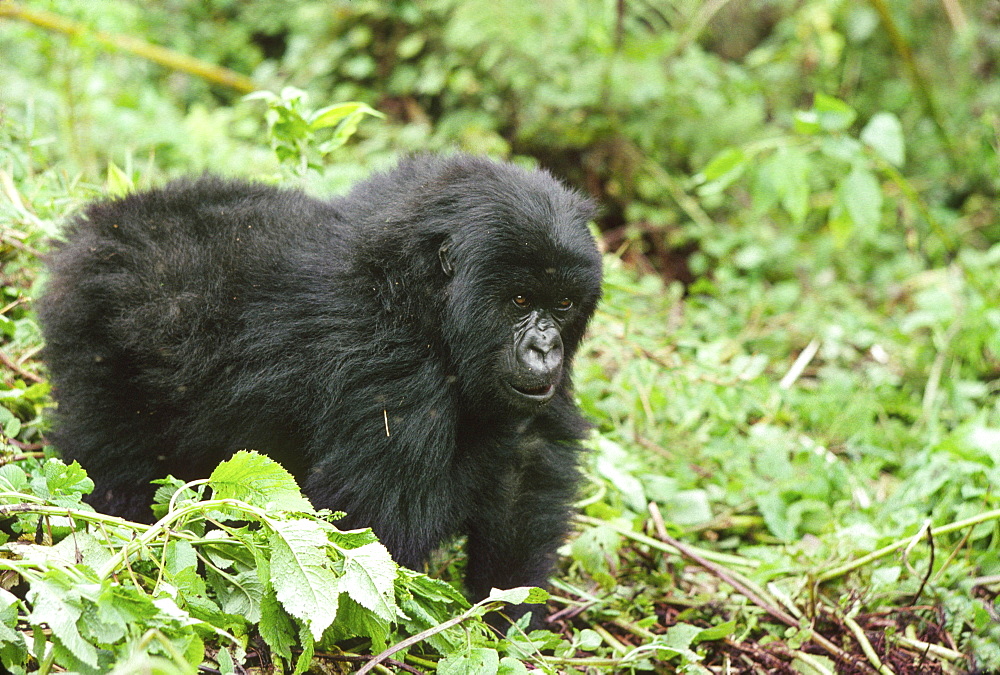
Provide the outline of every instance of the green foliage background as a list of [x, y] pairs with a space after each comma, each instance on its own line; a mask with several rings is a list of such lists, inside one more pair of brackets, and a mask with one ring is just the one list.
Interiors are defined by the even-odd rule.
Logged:
[[[38, 0], [29, 4], [0, 3], [0, 348], [2, 352], [0, 509], [33, 501], [79, 506], [80, 483], [43, 460], [48, 390], [31, 302], [42, 286], [40, 257], [62, 220], [88, 199], [206, 170], [302, 185], [317, 194], [334, 194], [406, 151], [458, 149], [542, 165], [599, 200], [607, 271], [606, 297], [576, 367], [577, 397], [595, 426], [577, 535], [568, 544], [550, 608], [560, 610], [551, 635], [491, 637], [473, 615], [395, 656], [422, 670], [436, 663], [441, 672], [521, 672], [522, 662], [549, 672], [691, 671], [750, 668], [804, 672], [957, 672], [965, 668], [1000, 669], [1000, 498], [1000, 223], [997, 194], [1000, 183], [1000, 4], [951, 0], [755, 0], [744, 2], [610, 0], [234, 1]], [[0, 659], [29, 673], [79, 665], [58, 646], [74, 622], [54, 628], [37, 602], [81, 583], [60, 556], [26, 557], [23, 546], [66, 542], [67, 520], [20, 516], [0, 555], [0, 588], [11, 589], [28, 568], [51, 575], [33, 584], [35, 605], [0, 590]], [[224, 672], [265, 667], [253, 655], [309, 624], [293, 613], [266, 626], [234, 622], [181, 599], [176, 609], [202, 622], [173, 652], [143, 630], [102, 647], [101, 663], [190, 673], [203, 661]], [[369, 642], [319, 641], [361, 657], [470, 609], [411, 578], [398, 582], [400, 603], [415, 588], [426, 595], [406, 607], [423, 618], [361, 633]], [[248, 75], [264, 94], [253, 95], [136, 55], [124, 35]], [[91, 586], [77, 592], [78, 607], [142, 606], [163, 587], [140, 580], [112, 602]], [[223, 581], [208, 576], [202, 598], [225, 605]], [[78, 32], [45, 22], [44, 10], [78, 23]], [[286, 650], [277, 656], [291, 669], [310, 660]], [[361, 609], [341, 620], [371, 627]], [[38, 627], [45, 622], [58, 637], [47, 644]], [[452, 564], [442, 564], [445, 579], [461, 578]], [[310, 653], [314, 646], [303, 633], [295, 643]]]

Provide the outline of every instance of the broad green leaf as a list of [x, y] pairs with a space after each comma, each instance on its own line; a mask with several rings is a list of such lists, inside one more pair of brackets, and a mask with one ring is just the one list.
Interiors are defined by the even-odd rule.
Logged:
[[708, 493], [701, 489], [693, 489], [679, 492], [668, 501], [666, 515], [671, 521], [680, 525], [692, 525], [705, 522], [713, 518]]
[[807, 215], [810, 190], [809, 182], [810, 164], [805, 152], [795, 147], [782, 147], [768, 163], [768, 168], [773, 186], [783, 207], [796, 223], [801, 223]]
[[666, 646], [679, 652], [690, 648], [697, 638], [706, 629], [690, 624], [679, 622], [667, 629], [663, 643]]
[[860, 137], [862, 141], [871, 147], [886, 160], [897, 167], [902, 166], [905, 161], [905, 147], [902, 126], [897, 116], [888, 112], [881, 112], [874, 115], [862, 131]]
[[736, 621], [728, 621], [709, 628], [704, 629], [696, 635], [695, 642], [718, 640], [733, 635], [736, 630]]
[[270, 536], [271, 552], [271, 581], [277, 597], [288, 613], [302, 621], [317, 642], [324, 631], [336, 619], [339, 596], [338, 578], [330, 565], [326, 534], [315, 522], [307, 520], [277, 521]]
[[701, 175], [705, 181], [714, 181], [726, 177], [729, 183], [743, 172], [749, 158], [745, 151], [740, 148], [727, 148], [716, 155], [702, 171]]
[[394, 584], [397, 573], [397, 566], [386, 547], [380, 543], [371, 543], [358, 548], [341, 551], [345, 557], [343, 576], [340, 580], [340, 588], [347, 592], [361, 606], [373, 612], [385, 621], [392, 621], [396, 616], [397, 610], [394, 591]]
[[300, 629], [298, 641], [301, 652], [293, 670], [293, 674], [305, 672], [310, 666], [314, 654], [315, 644], [310, 638], [309, 628], [303, 625]]
[[819, 121], [819, 116], [815, 110], [801, 110], [795, 112], [793, 116], [793, 128], [796, 133], [811, 136], [818, 134], [823, 130]]
[[337, 619], [333, 625], [327, 629], [323, 639], [324, 643], [331, 642], [337, 642], [354, 637], [362, 637], [370, 639], [372, 643], [371, 649], [375, 652], [383, 651], [387, 646], [392, 623], [388, 620], [384, 620], [375, 613], [361, 606], [349, 596], [342, 595], [339, 603]]
[[598, 633], [590, 629], [582, 629], [579, 634], [579, 648], [585, 651], [594, 651], [600, 647], [603, 642], [602, 636]]
[[28, 652], [24, 634], [15, 630], [17, 625], [19, 602], [16, 596], [4, 589], [0, 588], [0, 664], [23, 664], [27, 658]]
[[837, 672], [837, 664], [831, 659], [825, 656], [818, 654], [810, 654], [808, 662], [801, 658], [796, 658], [792, 661], [791, 666], [794, 670], [802, 675], [829, 675]]
[[77, 623], [82, 614], [79, 596], [47, 579], [41, 579], [32, 584], [27, 596], [32, 609], [28, 617], [29, 623], [36, 627], [47, 625], [53, 638], [77, 659], [95, 669], [98, 664], [98, 654], [96, 648], [81, 636]]
[[87, 475], [85, 470], [75, 461], [68, 465], [57, 459], [50, 459], [43, 465], [41, 474], [36, 474], [30, 481], [32, 491], [36, 495], [48, 500], [57, 505], [72, 508], [89, 508], [81, 502], [82, 496], [91, 492], [94, 486], [93, 482]]
[[834, 132], [846, 130], [853, 123], [857, 116], [856, 111], [844, 101], [822, 93], [816, 93], [813, 108], [816, 113], [818, 123], [825, 131]]
[[757, 506], [770, 532], [784, 542], [793, 541], [796, 535], [794, 527], [789, 524], [787, 513], [787, 505], [779, 494], [772, 493], [764, 493], [756, 497]]
[[237, 499], [261, 508], [271, 508], [286, 511], [314, 513], [313, 507], [302, 495], [292, 475], [274, 460], [255, 451], [239, 451], [229, 460], [222, 462], [211, 474], [209, 483], [218, 499]]
[[500, 661], [498, 652], [494, 649], [486, 648], [471, 648], [467, 651], [457, 656], [449, 656], [438, 662], [437, 675], [496, 675], [499, 670]]
[[854, 224], [869, 231], [877, 228], [880, 223], [883, 197], [880, 184], [873, 173], [867, 169], [856, 165], [849, 175], [842, 181], [837, 191], [837, 198], [842, 203]]
[[528, 587], [526, 586], [503, 590], [494, 588], [490, 592], [488, 598], [491, 601], [501, 601], [513, 604], [520, 604], [524, 603], [535, 604], [541, 604], [546, 602], [549, 597], [549, 593], [543, 589], [536, 587]]
[[512, 657], [508, 656], [501, 659], [497, 671], [498, 675], [527, 675], [528, 671], [524, 663]]
[[609, 560], [613, 559], [621, 545], [622, 537], [618, 532], [609, 527], [601, 526], [595, 526], [585, 530], [572, 541], [570, 549], [572, 557], [579, 562], [588, 573], [609, 572]]
[[[8, 463], [0, 467], [0, 492], [24, 493], [28, 488], [29, 482], [26, 472], [14, 463]], [[21, 501], [13, 496], [1, 498], [6, 501], [9, 500], [14, 502]]]

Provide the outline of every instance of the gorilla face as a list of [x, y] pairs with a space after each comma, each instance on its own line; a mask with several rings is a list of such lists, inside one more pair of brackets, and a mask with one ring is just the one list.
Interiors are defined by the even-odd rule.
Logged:
[[[568, 242], [591, 241], [585, 225], [590, 212], [580, 211], [568, 222], [526, 222], [531, 235], [498, 242], [495, 232], [509, 233], [511, 218], [503, 228], [483, 228], [494, 236], [470, 236], [464, 248], [473, 250], [465, 263], [456, 258], [464, 246], [452, 239], [441, 251], [442, 268], [451, 278], [449, 310], [461, 325], [450, 347], [457, 361], [466, 404], [488, 416], [509, 411], [530, 415], [549, 403], [569, 382], [570, 363], [598, 299], [600, 284], [599, 267], [593, 247], [576, 250]], [[463, 274], [466, 268], [476, 271], [474, 275]]]

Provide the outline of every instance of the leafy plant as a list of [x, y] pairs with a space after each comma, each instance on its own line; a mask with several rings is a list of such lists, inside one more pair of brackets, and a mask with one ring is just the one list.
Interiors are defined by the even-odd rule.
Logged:
[[339, 531], [331, 522], [331, 513], [313, 510], [287, 472], [271, 460], [254, 452], [240, 452], [217, 468], [208, 479], [185, 484], [167, 478], [157, 494], [159, 520], [154, 525], [142, 525], [95, 513], [80, 500], [94, 486], [80, 466], [48, 459], [30, 474], [14, 463], [0, 467], [0, 514], [13, 520], [0, 567], [29, 583], [23, 601], [6, 590], [0, 591], [0, 631], [4, 666], [16, 674], [58, 666], [82, 673], [103, 673], [144, 660], [177, 672], [194, 672], [207, 658], [225, 672], [266, 650], [270, 661], [294, 673], [306, 671], [314, 654], [348, 638], [364, 638], [377, 652], [385, 649], [401, 629], [412, 635], [427, 631], [422, 638], [446, 656], [445, 664], [496, 651], [496, 642], [480, 617], [507, 602], [536, 602], [545, 598], [522, 592], [497, 594], [473, 608], [448, 584], [398, 567], [369, 530]]
[[[309, 168], [317, 169], [322, 166], [321, 159], [344, 144], [356, 131], [360, 122], [366, 115], [384, 118], [383, 114], [363, 103], [353, 102], [333, 105], [310, 111], [306, 107], [307, 93], [293, 87], [286, 87], [278, 94], [266, 91], [257, 91], [246, 96], [244, 100], [264, 100], [268, 106], [266, 116], [270, 143], [279, 160], [292, 163], [298, 175], [304, 175]], [[316, 134], [325, 129], [333, 129], [330, 138], [318, 144], [313, 141]]]

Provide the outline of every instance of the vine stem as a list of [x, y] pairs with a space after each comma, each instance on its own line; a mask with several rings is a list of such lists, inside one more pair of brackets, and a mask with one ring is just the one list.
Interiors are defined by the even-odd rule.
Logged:
[[[843, 575], [906, 547], [911, 543], [914, 537], [908, 537], [852, 561], [835, 567], [817, 576], [816, 583], [822, 583]], [[993, 520], [1000, 520], [1000, 509], [994, 509], [975, 516], [935, 528], [930, 529], [929, 536], [935, 537], [947, 534]]]

